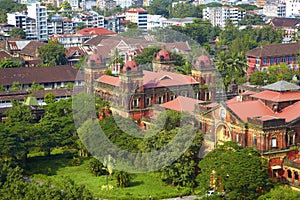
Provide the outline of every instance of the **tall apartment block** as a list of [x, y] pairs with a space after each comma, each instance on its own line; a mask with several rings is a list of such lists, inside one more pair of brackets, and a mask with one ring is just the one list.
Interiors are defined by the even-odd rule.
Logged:
[[42, 41], [48, 41], [47, 21], [47, 8], [44, 6], [42, 6], [38, 3], [28, 4], [28, 17], [32, 18], [36, 20], [37, 38], [37, 40]]
[[229, 19], [233, 22], [233, 24], [237, 25], [240, 20], [244, 17], [245, 13], [245, 11], [236, 7], [208, 7], [204, 9], [203, 10], [203, 19], [208, 20], [212, 23], [213, 26], [219, 26], [220, 28], [224, 28], [226, 23], [226, 20]]

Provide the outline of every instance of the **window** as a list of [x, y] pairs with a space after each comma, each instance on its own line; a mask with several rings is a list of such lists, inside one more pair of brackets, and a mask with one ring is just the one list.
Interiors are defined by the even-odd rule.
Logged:
[[138, 99], [134, 99], [133, 102], [133, 107], [136, 108], [138, 107], [138, 103], [139, 103]]
[[286, 57], [283, 57], [282, 60], [282, 62], [286, 62]]
[[294, 58], [294, 62], [297, 62], [298, 61], [298, 57], [295, 56]]
[[289, 63], [292, 62], [292, 57], [290, 57], [292, 56], [288, 57], [288, 61]]
[[270, 64], [273, 65], [274, 63], [274, 58], [271, 58], [270, 60]]
[[288, 172], [288, 178], [292, 178], [292, 174], [291, 170], [286, 171]]
[[280, 62], [280, 58], [278, 56], [276, 59], [276, 64], [279, 64]]
[[272, 139], [272, 142], [271, 147], [277, 147], [277, 140], [274, 136]]
[[236, 142], [239, 142], [239, 134], [236, 134]]
[[268, 59], [266, 58], [263, 59], [263, 63], [265, 66], [268, 62]]
[[158, 103], [161, 104], [163, 103], [163, 96], [162, 96], [158, 98]]
[[255, 135], [254, 136], [253, 141], [253, 145], [256, 146], [257, 144], [257, 139]]
[[175, 98], [174, 94], [173, 96], [172, 94], [170, 97], [170, 100], [174, 100]]
[[295, 180], [299, 180], [299, 174], [296, 170], [294, 173]]
[[146, 106], [150, 106], [151, 104], [151, 98], [149, 97], [147, 98], [146, 99]]
[[260, 64], [260, 59], [256, 59], [256, 64]]

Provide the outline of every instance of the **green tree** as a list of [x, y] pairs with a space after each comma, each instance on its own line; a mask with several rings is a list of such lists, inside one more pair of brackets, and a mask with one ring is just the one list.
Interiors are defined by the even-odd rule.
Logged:
[[12, 68], [21, 67], [21, 62], [18, 60], [16, 60], [12, 58], [5, 58], [1, 60], [0, 63], [0, 68]]
[[39, 59], [40, 57], [42, 61], [43, 59], [43, 64], [46, 66], [65, 65], [67, 63], [66, 56], [65, 48], [61, 44], [56, 41], [49, 40], [48, 44], [42, 46], [38, 49], [39, 53]]
[[11, 91], [15, 91], [23, 89], [22, 88], [19, 82], [13, 82], [10, 88], [8, 89]]
[[36, 84], [38, 83], [33, 82], [30, 88], [31, 91], [42, 90], [44, 90], [44, 87], [40, 84]]
[[272, 185], [268, 172], [267, 162], [263, 160], [258, 152], [250, 148], [241, 148], [237, 143], [231, 142], [227, 142], [222, 145], [220, 145], [214, 150], [206, 155], [199, 163], [200, 172], [197, 178], [199, 184], [205, 192], [212, 188], [221, 192], [225, 191], [227, 199], [243, 199], [248, 200], [257, 199], [261, 195], [269, 191]]
[[148, 14], [161, 15], [165, 17], [169, 17], [169, 10], [171, 6], [172, 2], [171, 0], [154, 0], [147, 9], [147, 11], [150, 13]]
[[105, 169], [102, 163], [97, 159], [93, 157], [89, 160], [88, 167], [88, 169], [90, 173], [94, 174], [96, 176], [104, 175], [105, 173]]
[[77, 24], [75, 27], [77, 31], [82, 29], [87, 28], [87, 25], [86, 25], [82, 23], [83, 24]]
[[20, 38], [24, 39], [26, 36], [25, 32], [23, 31], [24, 30], [18, 27], [16, 27], [12, 29], [10, 33], [10, 37], [13, 38]]
[[128, 186], [131, 178], [130, 174], [124, 171], [116, 171], [114, 174], [115, 177], [117, 181], [117, 185], [120, 187], [124, 187]]
[[46, 104], [50, 104], [55, 102], [56, 100], [55, 95], [53, 93], [49, 92], [47, 93], [46, 93], [44, 97], [44, 101]]
[[300, 199], [300, 192], [294, 190], [286, 186], [279, 186], [272, 189], [271, 190], [271, 191], [259, 197], [258, 200], [285, 200]]
[[161, 47], [155, 46], [149, 46], [151, 47], [147, 47], [142, 51], [144, 52], [140, 55], [138, 55], [134, 57], [134, 61], [138, 63], [140, 65], [151, 63], [154, 59], [157, 52], [158, 53], [161, 49]]

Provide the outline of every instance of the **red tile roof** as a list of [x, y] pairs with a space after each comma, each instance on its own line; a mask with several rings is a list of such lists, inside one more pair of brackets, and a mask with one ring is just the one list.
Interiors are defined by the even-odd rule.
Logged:
[[297, 43], [287, 43], [273, 44], [263, 45], [259, 47], [252, 49], [246, 52], [246, 56], [253, 57], [265, 58], [266, 57], [285, 56], [297, 55], [300, 49], [300, 44], [299, 42]]
[[239, 117], [243, 122], [247, 122], [249, 120], [246, 118], [250, 117], [250, 118], [262, 116], [268, 116], [266, 115], [273, 116], [274, 114], [275, 113], [260, 100], [256, 100], [254, 101], [238, 101], [234, 103], [231, 103], [227, 104], [227, 107]]
[[190, 98], [181, 96], [179, 96], [173, 100], [160, 105], [160, 106], [165, 108], [167, 109], [179, 111], [187, 112], [191, 114], [194, 114], [194, 111], [197, 110], [198, 104], [203, 102], [203, 101]]
[[85, 35], [87, 36], [98, 35], [108, 35], [117, 34], [117, 33], [104, 28], [85, 28], [80, 30], [79, 30], [75, 33]]
[[275, 27], [294, 27], [298, 24], [300, 23], [300, 19], [298, 18], [288, 18], [276, 17], [269, 23]]
[[300, 117], [300, 112], [299, 114], [300, 108], [300, 101], [297, 102], [285, 108], [279, 112], [276, 116], [280, 118], [285, 118], [286, 120], [286, 122], [290, 122], [295, 119], [299, 117]]
[[99, 82], [115, 86], [116, 87], [120, 86], [119, 85], [119, 78], [117, 77], [115, 77], [107, 75], [105, 75], [101, 76], [98, 80], [98, 82]]
[[254, 98], [266, 100], [274, 102], [278, 102], [293, 101], [300, 100], [300, 91], [282, 92], [271, 91], [265, 90], [267, 91], [264, 91], [251, 95], [251, 97], [255, 97]]
[[[156, 73], [158, 72], [145, 71], [144, 69], [143, 74], [144, 74], [143, 78], [143, 82], [144, 88], [166, 87], [167, 87], [179, 85], [185, 85], [198, 84], [198, 83], [193, 77], [175, 73], [162, 71], [163, 72]], [[101, 82], [115, 86], [119, 86], [119, 77], [107, 76], [106, 75], [101, 77], [98, 80], [98, 82]]]
[[132, 13], [146, 13], [147, 11], [142, 8], [132, 8], [130, 9], [125, 11], [125, 12]]

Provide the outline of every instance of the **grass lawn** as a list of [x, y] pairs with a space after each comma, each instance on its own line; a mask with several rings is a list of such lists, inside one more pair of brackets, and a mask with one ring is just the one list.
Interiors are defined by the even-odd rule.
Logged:
[[73, 157], [72, 154], [64, 153], [66, 154], [61, 154], [53, 155], [50, 157], [38, 156], [29, 158], [28, 163], [26, 170], [27, 173], [32, 175], [35, 179], [42, 180], [46, 178], [50, 178], [54, 184], [60, 182], [63, 178], [67, 176], [74, 180], [78, 184], [83, 184], [97, 197], [113, 199], [147, 199], [150, 194], [154, 199], [158, 199], [170, 197], [178, 197], [180, 193], [175, 187], [171, 187], [164, 184], [161, 180], [146, 173], [140, 174], [132, 174], [132, 178], [129, 187], [123, 188], [118, 188], [116, 180], [109, 180], [109, 185], [112, 185], [114, 188], [110, 190], [102, 190], [101, 187], [106, 184], [106, 176], [95, 177], [93, 174], [89, 173], [87, 168], [88, 160], [83, 158], [81, 166], [72, 166], [71, 163]]

